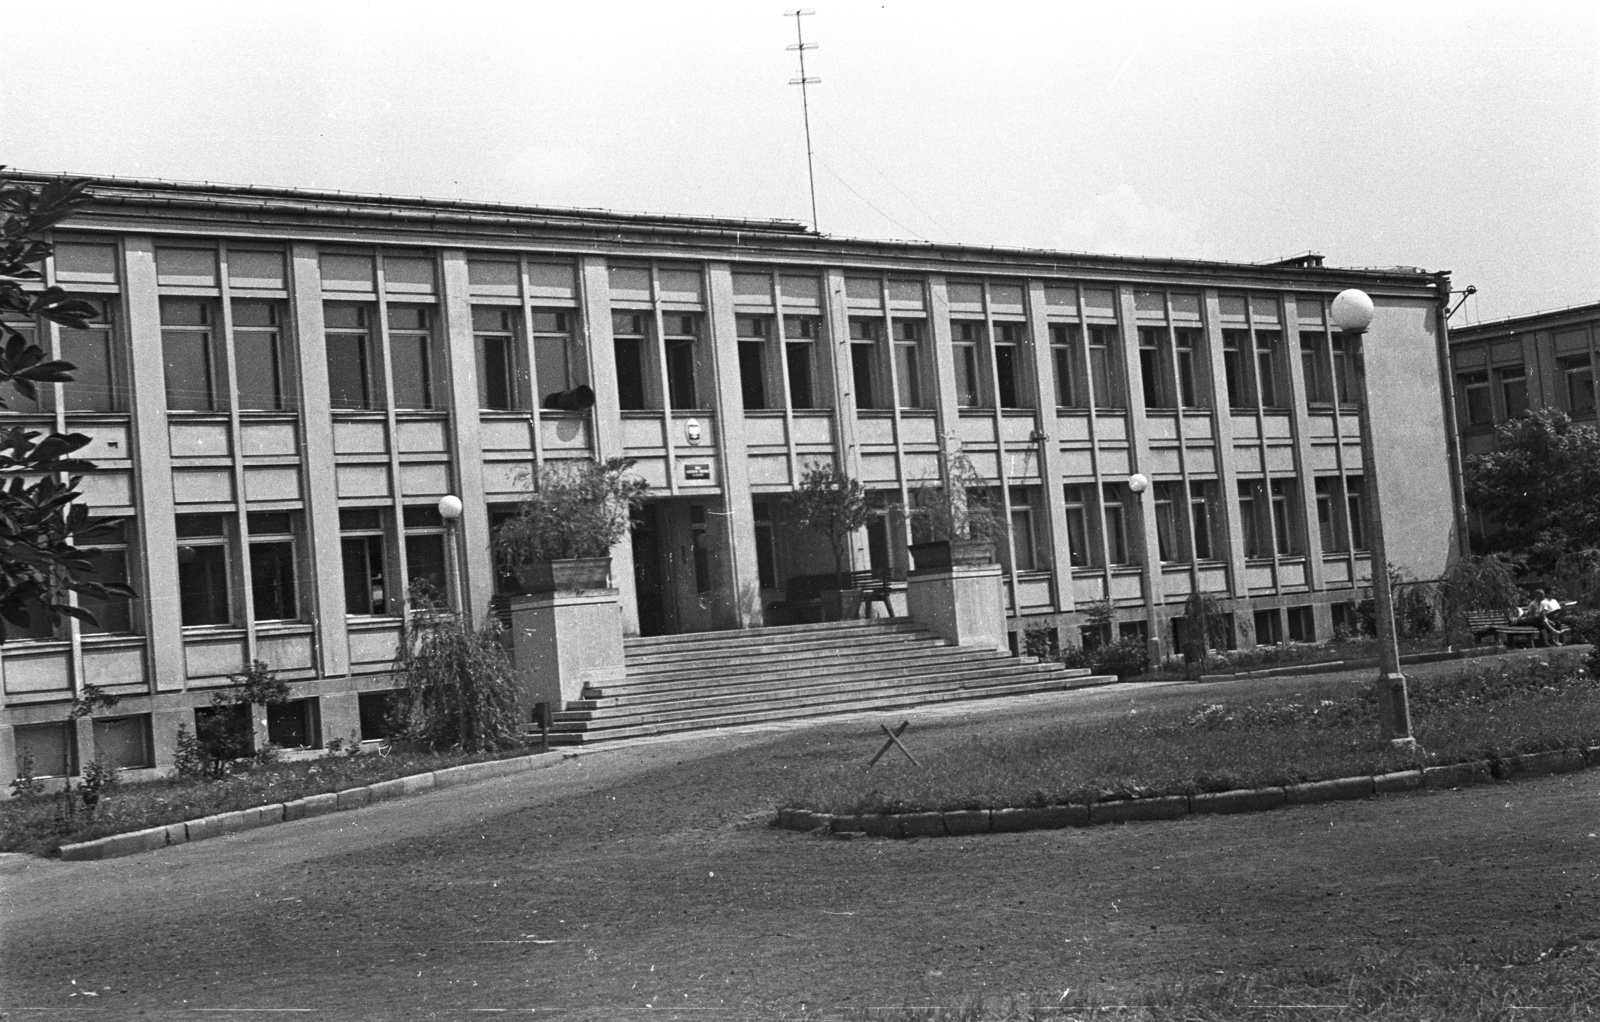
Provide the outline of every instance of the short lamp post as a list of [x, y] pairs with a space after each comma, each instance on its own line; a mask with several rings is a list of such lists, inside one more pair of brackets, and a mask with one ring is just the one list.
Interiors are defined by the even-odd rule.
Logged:
[[1365, 495], [1365, 517], [1380, 666], [1376, 684], [1381, 726], [1386, 737], [1396, 744], [1413, 744], [1406, 681], [1400, 670], [1396, 626], [1386, 553], [1372, 422], [1371, 393], [1364, 358], [1364, 333], [1375, 315], [1372, 299], [1360, 289], [1347, 289], [1336, 296], [1331, 305], [1332, 324], [1349, 339], [1360, 380], [1361, 401], [1359, 415]]
[[445, 528], [445, 546], [447, 601], [452, 612], [459, 615], [461, 610], [458, 564], [457, 531], [463, 510], [462, 500], [453, 495], [444, 495], [438, 502], [437, 508]]

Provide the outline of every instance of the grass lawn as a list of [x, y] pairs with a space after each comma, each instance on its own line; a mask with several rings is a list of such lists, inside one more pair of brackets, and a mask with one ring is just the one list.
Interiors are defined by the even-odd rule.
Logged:
[[1265, 1022], [1438, 1019], [1453, 1022], [1511, 1022], [1522, 1019], [1571, 1020], [1595, 1018], [1600, 1002], [1600, 940], [1573, 940], [1545, 948], [1507, 943], [1484, 951], [1431, 961], [1391, 952], [1372, 963], [1351, 968], [1321, 967], [1208, 977], [1153, 984], [1120, 994], [1073, 990], [1000, 998], [975, 997], [956, 1007], [912, 1007], [862, 1012], [858, 1018], [890, 1022], [1057, 1022], [1088, 1018], [1118, 1022], [1223, 1022], [1244, 1018]]
[[1136, 706], [1116, 722], [1069, 723], [1005, 739], [980, 737], [921, 756], [922, 769], [893, 753], [869, 771], [854, 763], [810, 770], [797, 776], [782, 805], [838, 814], [854, 814], [1041, 806], [1123, 798], [1225, 791], [1391, 771], [1600, 743], [1600, 685], [1584, 670], [1580, 653], [1565, 651], [1475, 662], [1411, 680], [1412, 725], [1422, 751], [1396, 750], [1377, 735], [1375, 702], [1368, 686], [1333, 680], [1282, 683], [1281, 694], [1141, 712]]
[[175, 778], [109, 787], [92, 815], [78, 802], [69, 818], [60, 793], [0, 801], [0, 852], [54, 853], [60, 846], [233, 811], [278, 803], [474, 762], [530, 754], [531, 748], [516, 748], [497, 754], [441, 754], [396, 751], [388, 755], [330, 755], [319, 759], [276, 763], [257, 767], [214, 781], [195, 778]]

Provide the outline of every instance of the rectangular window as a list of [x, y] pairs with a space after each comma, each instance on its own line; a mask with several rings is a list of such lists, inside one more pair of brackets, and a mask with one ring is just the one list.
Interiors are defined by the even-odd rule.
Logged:
[[121, 369], [113, 359], [113, 323], [110, 303], [102, 299], [86, 299], [96, 309], [86, 329], [59, 328], [60, 358], [75, 365], [72, 382], [61, 385], [63, 403], [67, 412], [117, 412], [126, 410], [126, 388], [121, 379]]
[[243, 410], [277, 411], [285, 409], [285, 380], [279, 304], [271, 301], [238, 300], [233, 302], [233, 354], [239, 408]]
[[1507, 419], [1521, 417], [1528, 410], [1526, 370], [1523, 366], [1501, 368], [1496, 372]]
[[391, 717], [396, 701], [396, 693], [392, 691], [362, 692], [358, 696], [358, 716], [361, 741], [384, 740], [390, 736]]
[[1459, 373], [1458, 380], [1461, 388], [1463, 405], [1466, 412], [1467, 426], [1477, 426], [1492, 424], [1493, 420], [1488, 376], [1487, 372]]
[[1250, 345], [1250, 335], [1248, 330], [1230, 329], [1223, 331], [1223, 348], [1224, 370], [1230, 407], [1235, 411], [1255, 410], [1255, 400], [1249, 376], [1249, 362], [1246, 350]]
[[306, 698], [285, 701], [267, 706], [267, 731], [269, 743], [280, 748], [313, 748], [321, 746], [317, 698]]
[[1079, 367], [1079, 350], [1081, 342], [1081, 330], [1077, 324], [1050, 324], [1048, 329], [1055, 377], [1056, 401], [1059, 408], [1083, 408], [1087, 404], [1080, 395], [1082, 390]]
[[[127, 540], [127, 528], [125, 522], [107, 530], [97, 531], [84, 536], [82, 545], [98, 551], [93, 560], [92, 579], [102, 583], [131, 584], [130, 569], [130, 552]], [[84, 621], [79, 624], [80, 634], [128, 634], [137, 630], [134, 618], [132, 598], [124, 596], [97, 597], [79, 594], [78, 605], [94, 616], [95, 623]]]
[[1582, 416], [1593, 414], [1596, 406], [1593, 372], [1589, 357], [1561, 360], [1560, 367], [1565, 379], [1565, 390], [1569, 415]]
[[432, 344], [432, 309], [426, 306], [392, 305], [389, 309], [389, 331], [394, 391], [394, 404], [397, 409], [430, 409], [436, 406], [431, 358]]
[[212, 305], [207, 299], [161, 298], [160, 306], [167, 400], [169, 410], [210, 412], [225, 406], [219, 402], [218, 370], [212, 329], [214, 317]]
[[1022, 325], [1014, 323], [996, 324], [996, 335], [994, 341], [994, 362], [1000, 408], [1020, 408], [1025, 407], [1021, 399], [1021, 389], [1019, 383], [1022, 372], [1021, 357], [1021, 345]]
[[1351, 406], [1357, 402], [1359, 391], [1359, 382], [1356, 376], [1356, 361], [1351, 340], [1342, 333], [1333, 335], [1330, 342], [1333, 364], [1333, 372], [1337, 400], [1341, 406]]
[[664, 339], [667, 368], [669, 402], [673, 409], [700, 409], [697, 393], [695, 363], [700, 321], [696, 315], [674, 314], [664, 317], [667, 333]]
[[880, 320], [853, 317], [850, 321], [852, 373], [857, 409], [873, 409], [879, 407], [877, 399], [876, 373], [877, 347], [883, 337], [883, 326]]
[[1265, 482], [1261, 480], [1240, 480], [1237, 485], [1241, 519], [1241, 536], [1244, 553], [1247, 558], [1273, 557], [1271, 534], [1265, 526], [1264, 518], [1267, 512], [1265, 489]]
[[1254, 619], [1257, 645], [1279, 645], [1284, 641], [1282, 619], [1280, 611], [1276, 609], [1259, 610], [1254, 613]]
[[1166, 332], [1164, 328], [1140, 327], [1138, 331], [1141, 378], [1145, 407], [1152, 409], [1161, 409], [1175, 407], [1168, 387], [1162, 359], [1161, 341]]
[[1322, 332], [1302, 331], [1299, 336], [1307, 401], [1309, 405], [1332, 405], [1335, 399], [1328, 354], [1328, 335]]
[[921, 320], [895, 320], [895, 348], [897, 361], [900, 407], [910, 409], [923, 407], [922, 362], [921, 355], [924, 327]]
[[185, 627], [226, 625], [232, 623], [228, 523], [225, 516], [218, 514], [181, 515], [177, 518], [178, 588], [182, 623]]
[[331, 404], [334, 409], [353, 410], [368, 410], [374, 408], [373, 365], [371, 354], [370, 309], [362, 305], [347, 303], [327, 303], [325, 307], [325, 342]]
[[1113, 350], [1119, 341], [1116, 327], [1104, 325], [1089, 325], [1089, 345], [1090, 375], [1094, 391], [1093, 396], [1095, 407], [1113, 409], [1126, 408], [1126, 401], [1120, 385], [1120, 375], [1117, 371]]
[[1364, 495], [1364, 477], [1359, 475], [1345, 477], [1346, 502], [1353, 546], [1356, 551], [1367, 551], [1366, 534], [1366, 519]]
[[642, 410], [647, 408], [645, 355], [647, 335], [647, 318], [642, 314], [630, 312], [613, 313], [614, 352], [619, 394], [619, 405], [622, 410]]
[[983, 332], [983, 324], [978, 322], [952, 322], [952, 328], [957, 404], [961, 407], [980, 407], [984, 405], [979, 364], [979, 342]]
[[398, 613], [398, 603], [388, 589], [387, 581], [389, 572], [386, 541], [385, 514], [380, 508], [341, 509], [341, 547], [346, 613], [350, 615], [369, 616]]
[[737, 316], [736, 321], [743, 407], [747, 410], [767, 409], [765, 349], [768, 343], [768, 323], [765, 318], [753, 316]]
[[1038, 570], [1041, 562], [1048, 558], [1041, 558], [1038, 546], [1039, 538], [1035, 525], [1031, 489], [1027, 487], [1011, 487], [1009, 493], [1011, 508], [1010, 521], [1012, 553], [1015, 571], [1029, 571]]
[[1208, 560], [1214, 557], [1212, 538], [1212, 509], [1216, 484], [1212, 481], [1194, 481], [1190, 483], [1191, 535], [1194, 559], [1199, 560]]
[[1257, 331], [1255, 337], [1257, 384], [1262, 408], [1284, 408], [1282, 380], [1282, 334], [1275, 331]]
[[39, 724], [18, 725], [14, 730], [16, 772], [19, 776], [31, 769], [33, 777], [68, 777], [77, 773], [77, 761], [74, 725], [64, 721]]
[[1202, 392], [1196, 385], [1196, 362], [1201, 334], [1200, 329], [1179, 327], [1173, 329], [1173, 335], [1179, 400], [1184, 408], [1199, 407], [1210, 403], [1199, 399]]
[[1100, 559], [1097, 550], [1090, 545], [1090, 533], [1088, 527], [1088, 508], [1086, 500], [1086, 486], [1069, 484], [1063, 487], [1066, 507], [1066, 524], [1070, 565], [1074, 568], [1083, 568], [1098, 564]]
[[1126, 492], [1124, 484], [1103, 484], [1103, 505], [1108, 552], [1112, 565], [1126, 565], [1135, 563], [1129, 541], [1129, 522], [1126, 504]]
[[1301, 642], [1316, 642], [1315, 619], [1313, 608], [1309, 606], [1287, 608], [1288, 634], [1290, 641]]
[[1278, 551], [1282, 554], [1297, 554], [1302, 553], [1298, 525], [1298, 493], [1297, 480], [1288, 478], [1270, 480], [1270, 490], [1273, 528]]
[[1317, 477], [1315, 481], [1318, 529], [1323, 553], [1343, 552], [1346, 548], [1342, 519], [1338, 512], [1340, 505], [1337, 477]]
[[553, 397], [576, 386], [571, 359], [572, 334], [571, 315], [568, 311], [536, 309], [530, 312], [535, 367], [542, 407], [554, 407]]
[[1183, 554], [1178, 522], [1178, 504], [1182, 501], [1181, 483], [1171, 482], [1156, 482], [1154, 486], [1154, 510], [1156, 521], [1159, 559], [1163, 562], [1176, 562], [1188, 559]]
[[288, 621], [298, 619], [296, 539], [291, 514], [286, 512], [258, 512], [247, 515], [253, 613], [257, 621]]
[[113, 770], [146, 769], [155, 767], [152, 743], [150, 713], [108, 718], [95, 718], [92, 722], [95, 755], [102, 766]]
[[818, 333], [816, 320], [810, 317], [790, 316], [784, 320], [785, 342], [785, 354], [789, 378], [790, 407], [797, 410], [818, 408], [814, 389], [813, 372], [813, 346]]
[[444, 523], [436, 505], [405, 506], [403, 517], [408, 589], [421, 583], [429, 589], [433, 597], [445, 608], [453, 606], [445, 548]]
[[758, 585], [762, 590], [778, 589], [776, 578], [776, 556], [772, 504], [764, 502], [758, 502], [753, 505], [753, 509], [758, 577]]
[[526, 390], [526, 375], [520, 368], [517, 321], [520, 317], [520, 309], [494, 306], [478, 306], [473, 308], [472, 313], [478, 372], [479, 404], [483, 410], [514, 410], [522, 407], [520, 395]]

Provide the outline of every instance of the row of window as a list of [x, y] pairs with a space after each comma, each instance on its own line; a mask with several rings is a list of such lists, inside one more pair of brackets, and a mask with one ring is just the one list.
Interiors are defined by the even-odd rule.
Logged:
[[[1464, 424], [1469, 427], [1492, 425], [1495, 421], [1516, 418], [1529, 409], [1527, 371], [1525, 365], [1508, 365], [1489, 371], [1476, 371], [1457, 374], [1459, 407], [1463, 410]], [[1574, 416], [1593, 415], [1596, 409], [1596, 396], [1593, 364], [1587, 355], [1558, 359], [1557, 364], [1558, 384], [1565, 411]]]
[[[294, 362], [285, 346], [282, 301], [236, 298], [224, 309], [216, 298], [163, 297], [160, 303], [167, 403], [173, 411], [277, 411], [293, 407]], [[431, 409], [446, 405], [434, 305], [329, 301], [324, 306], [324, 346], [333, 408], [346, 410]], [[478, 305], [472, 311], [481, 409], [522, 411], [550, 400], [576, 383], [572, 310]], [[698, 313], [663, 314], [658, 345], [654, 315], [630, 311], [613, 313], [614, 350], [622, 409], [707, 409], [712, 403], [704, 389], [703, 319]], [[813, 348], [823, 329], [817, 316], [737, 316], [742, 401], [746, 410], [825, 407]], [[859, 409], [930, 408], [933, 391], [924, 318], [850, 317], [851, 376]], [[957, 403], [962, 407], [1031, 407], [1025, 323], [951, 320]], [[1061, 408], [1124, 408], [1127, 402], [1118, 370], [1120, 335], [1114, 324], [1049, 323], [1055, 403]], [[1199, 327], [1141, 326], [1137, 329], [1143, 402], [1151, 409], [1200, 408], [1210, 404], [1206, 347]], [[61, 356], [78, 366], [75, 381], [62, 387], [62, 403], [69, 412], [126, 411], [125, 367], [118, 361], [110, 304], [96, 298], [97, 318], [87, 330], [60, 330]], [[1280, 329], [1224, 329], [1222, 357], [1229, 404], [1236, 411], [1287, 408], [1289, 389]], [[1356, 393], [1354, 363], [1343, 336], [1308, 330], [1300, 334], [1306, 396], [1311, 407], [1352, 403]], [[1463, 375], [1470, 423], [1486, 412], [1487, 374]], [[1570, 379], [1574, 408], [1593, 408], [1593, 381]], [[15, 411], [53, 411], [55, 388], [46, 387], [37, 402], [17, 403]], [[37, 336], [35, 324], [18, 324], [28, 335]]]

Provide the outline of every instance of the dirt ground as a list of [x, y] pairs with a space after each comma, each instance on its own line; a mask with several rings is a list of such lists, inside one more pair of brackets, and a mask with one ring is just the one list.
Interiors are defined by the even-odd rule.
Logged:
[[1376, 954], [1443, 955], [1517, 942], [1543, 947], [1600, 933], [1600, 771], [1476, 789], [1120, 827], [900, 842], [823, 839], [768, 827], [786, 769], [813, 759], [867, 761], [879, 720], [913, 719], [912, 748], [1076, 719], [1245, 692], [1239, 685], [1126, 687], [941, 711], [850, 719], [595, 752], [519, 776], [125, 859], [77, 864], [6, 856], [0, 868], [0, 1009], [6, 1018], [260, 1018], [264, 1014], [345, 1019], [465, 1018], [507, 1012], [553, 1018], [826, 1018], [859, 1007], [957, 1003], [975, 994], [1117, 986], [1184, 975], [1359, 963]]

